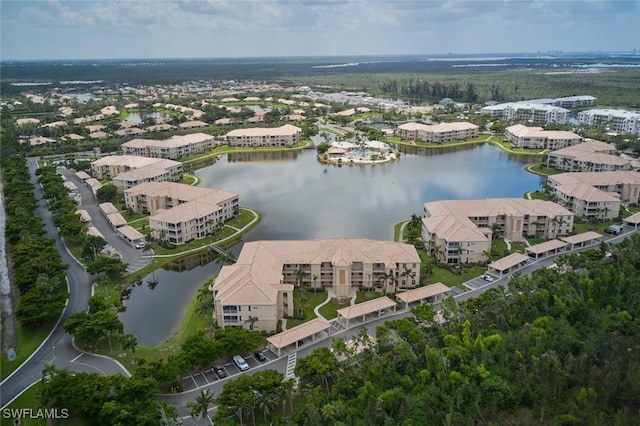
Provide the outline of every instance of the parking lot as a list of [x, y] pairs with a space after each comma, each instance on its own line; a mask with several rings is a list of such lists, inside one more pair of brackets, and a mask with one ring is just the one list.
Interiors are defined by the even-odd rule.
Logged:
[[[222, 379], [218, 377], [212, 367], [201, 372], [182, 377], [182, 382], [184, 391], [188, 391], [222, 380]], [[263, 350], [262, 352], [268, 360], [260, 362], [253, 353], [243, 357], [251, 369], [270, 361], [277, 359], [277, 355], [269, 350]], [[240, 371], [233, 362], [230, 360], [222, 365], [224, 371], [227, 375], [227, 377], [234, 376], [240, 373]]]

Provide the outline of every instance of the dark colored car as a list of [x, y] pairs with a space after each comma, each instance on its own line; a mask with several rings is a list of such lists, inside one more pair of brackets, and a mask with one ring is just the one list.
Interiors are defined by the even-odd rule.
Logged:
[[222, 365], [215, 365], [213, 368], [214, 373], [221, 379], [228, 376]]
[[264, 354], [264, 353], [257, 351], [259, 352], [254, 352], [254, 356], [259, 360], [257, 361], [263, 362], [267, 360], [267, 358]]

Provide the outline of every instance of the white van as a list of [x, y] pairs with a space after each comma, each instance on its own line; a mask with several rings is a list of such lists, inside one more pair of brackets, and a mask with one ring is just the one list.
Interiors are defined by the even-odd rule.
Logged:
[[233, 361], [237, 368], [242, 371], [245, 371], [249, 369], [249, 366], [243, 357], [239, 355], [235, 355], [233, 358]]

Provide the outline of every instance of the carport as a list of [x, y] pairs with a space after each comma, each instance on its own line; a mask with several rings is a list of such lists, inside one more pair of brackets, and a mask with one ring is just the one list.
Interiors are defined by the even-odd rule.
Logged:
[[299, 346], [298, 342], [307, 337], [311, 337], [313, 342], [315, 342], [316, 336], [319, 333], [326, 331], [330, 335], [330, 323], [323, 319], [319, 318], [317, 318], [267, 338], [267, 341], [270, 349], [277, 353], [279, 358], [281, 355], [281, 350], [295, 343], [296, 350]]
[[[433, 284], [399, 293], [396, 297], [405, 303], [405, 307], [407, 310], [412, 303], [419, 302], [419, 304], [428, 303], [434, 303], [443, 299], [449, 292], [450, 288], [439, 282]], [[433, 298], [433, 300], [428, 300], [429, 298]]]
[[583, 233], [565, 237], [559, 239], [571, 245], [570, 249], [585, 247], [592, 245], [598, 242], [602, 237], [602, 235], [596, 232], [592, 231], [588, 231]]
[[537, 260], [537, 259], [563, 251], [568, 245], [568, 243], [555, 239], [548, 241], [525, 248], [528, 255], [530, 257]]
[[144, 241], [144, 235], [134, 228], [128, 225], [124, 225], [116, 229], [117, 234], [131, 245], [133, 246], [136, 241]]
[[639, 229], [637, 228], [640, 227], [640, 212], [638, 212], [624, 219], [624, 224], [635, 229]]
[[[337, 322], [348, 329], [350, 320], [361, 317], [363, 323], [367, 314], [378, 312], [379, 317], [380, 315], [380, 310], [393, 308], [395, 312], [396, 306], [396, 302], [385, 296], [337, 310]], [[346, 320], [346, 323], [343, 323], [342, 319]]]
[[501, 276], [505, 273], [513, 272], [516, 269], [523, 263], [528, 263], [529, 257], [523, 254], [519, 253], [513, 253], [488, 265], [488, 270], [497, 273]]

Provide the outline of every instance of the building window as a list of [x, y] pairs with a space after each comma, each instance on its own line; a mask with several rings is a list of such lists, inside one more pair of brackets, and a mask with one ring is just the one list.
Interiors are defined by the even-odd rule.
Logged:
[[225, 315], [223, 318], [224, 322], [227, 323], [238, 323], [238, 316], [233, 315]]
[[223, 313], [227, 314], [236, 313], [239, 311], [237, 306], [223, 306]]

